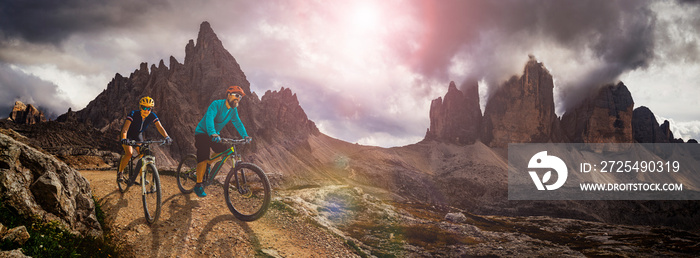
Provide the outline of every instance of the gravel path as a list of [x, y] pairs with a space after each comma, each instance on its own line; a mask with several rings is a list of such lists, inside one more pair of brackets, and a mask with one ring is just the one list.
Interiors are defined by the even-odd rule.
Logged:
[[139, 186], [133, 186], [124, 194], [119, 193], [115, 180], [117, 171], [80, 171], [90, 181], [93, 194], [105, 213], [108, 232], [113, 235], [115, 240], [122, 248], [124, 257], [190, 257], [197, 256], [220, 257], [249, 257], [260, 256], [283, 257], [349, 257], [356, 256], [344, 243], [342, 239], [319, 227], [309, 220], [290, 213], [273, 205], [263, 218], [253, 222], [243, 222], [236, 219], [227, 208], [224, 200], [222, 187], [215, 185], [207, 188], [208, 197], [200, 198], [194, 194], [184, 195], [179, 192], [174, 176], [161, 175], [162, 195], [162, 209], [160, 219], [153, 225], [148, 225], [144, 216]]

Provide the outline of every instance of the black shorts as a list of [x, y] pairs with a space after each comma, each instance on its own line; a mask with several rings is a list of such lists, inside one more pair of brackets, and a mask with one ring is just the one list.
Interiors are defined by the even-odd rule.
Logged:
[[142, 132], [140, 133], [136, 133], [138, 134], [132, 133], [128, 133], [126, 139], [132, 140], [135, 141], [143, 141], [143, 134]]
[[217, 153], [225, 151], [229, 147], [222, 143], [217, 143], [212, 141], [210, 136], [203, 134], [195, 134], [195, 146], [197, 150], [197, 163], [208, 160], [210, 156], [210, 149]]

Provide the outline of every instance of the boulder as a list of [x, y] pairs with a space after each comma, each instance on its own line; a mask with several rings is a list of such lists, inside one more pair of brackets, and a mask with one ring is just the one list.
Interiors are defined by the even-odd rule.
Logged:
[[81, 235], [102, 238], [102, 229], [96, 218], [95, 209], [89, 182], [76, 171], [54, 157], [37, 150], [0, 133], [0, 197], [5, 205], [9, 206], [28, 219], [39, 218], [45, 221], [58, 221], [73, 233]]
[[16, 249], [11, 251], [0, 251], [0, 258], [19, 258], [30, 257], [25, 255], [24, 255], [21, 248]]
[[462, 223], [466, 222], [467, 218], [466, 217], [463, 213], [459, 212], [457, 213], [450, 213], [446, 214], [445, 219], [446, 220], [455, 223]]
[[0, 235], [0, 242], [11, 242], [21, 246], [29, 240], [30, 236], [25, 226], [19, 226], [9, 230], [2, 235]]
[[427, 132], [425, 138], [427, 140], [435, 140], [449, 143], [462, 144], [473, 144], [479, 137], [482, 116], [479, 103], [478, 84], [475, 82], [464, 87], [466, 92], [459, 91], [454, 82], [450, 82], [447, 93], [444, 98], [438, 98], [432, 101], [430, 109], [430, 127]]
[[532, 56], [525, 66], [523, 75], [519, 78], [514, 76], [503, 85], [490, 97], [485, 109], [482, 125], [481, 140], [490, 147], [507, 147], [507, 143], [532, 143], [547, 142], [551, 141], [555, 124], [558, 119], [555, 113], [553, 95], [553, 78], [543, 64], [538, 62]]

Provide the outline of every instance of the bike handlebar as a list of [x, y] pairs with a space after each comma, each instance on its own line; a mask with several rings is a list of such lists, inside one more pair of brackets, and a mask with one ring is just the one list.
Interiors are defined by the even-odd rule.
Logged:
[[237, 139], [225, 138], [221, 138], [221, 142], [224, 143], [230, 143], [236, 145], [241, 145], [246, 144], [251, 142], [244, 139]]
[[162, 139], [164, 140], [156, 140], [138, 141], [128, 140], [126, 144], [126, 145], [135, 146], [141, 144], [147, 144], [145, 145], [156, 143], [160, 143], [160, 145], [164, 145], [166, 144], [166, 140]]

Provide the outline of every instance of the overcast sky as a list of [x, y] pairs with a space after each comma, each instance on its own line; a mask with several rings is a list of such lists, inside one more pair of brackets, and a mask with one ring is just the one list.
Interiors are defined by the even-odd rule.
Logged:
[[184, 61], [184, 49], [189, 39], [195, 39], [201, 22], [208, 21], [227, 49], [237, 60], [251, 84], [251, 89], [261, 96], [266, 91], [286, 87], [297, 93], [302, 107], [323, 133], [346, 141], [388, 147], [414, 143], [422, 139], [428, 127], [430, 101], [445, 94], [451, 80], [459, 84], [479, 80], [482, 107], [490, 91], [514, 75], [520, 76], [530, 54], [545, 64], [555, 79], [556, 114], [561, 115], [587, 91], [602, 84], [623, 81], [631, 91], [636, 106], [647, 106], [662, 120], [671, 119], [676, 137], [700, 139], [700, 112], [698, 105], [700, 90], [700, 4], [692, 1], [446, 1], [397, 1], [241, 1], [219, 0], [190, 1], [180, 0], [145, 1], [139, 0], [114, 1], [50, 0], [39, 1], [5, 0], [0, 3], [0, 117], [6, 117], [15, 99], [37, 105], [53, 116], [65, 113], [68, 108], [82, 109], [103, 90], [116, 73], [127, 76], [143, 62], [154, 64], [173, 56], [180, 62]]

